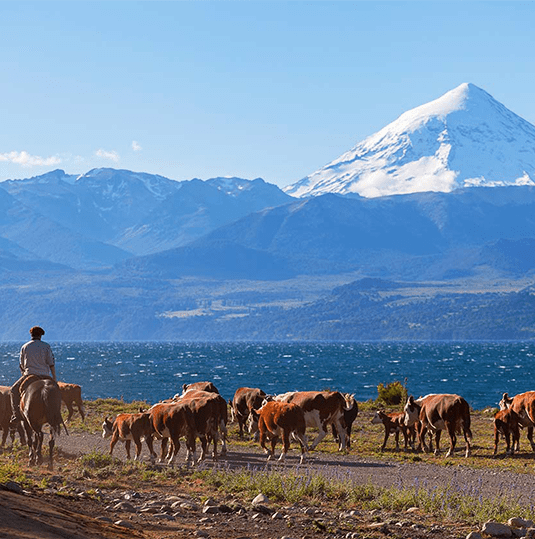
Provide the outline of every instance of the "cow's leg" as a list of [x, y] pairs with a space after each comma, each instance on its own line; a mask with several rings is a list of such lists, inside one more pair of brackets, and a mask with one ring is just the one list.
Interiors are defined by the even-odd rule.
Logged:
[[[290, 446], [290, 431], [287, 429], [282, 429], [283, 446], [281, 454], [278, 459], [280, 462], [284, 462], [287, 453], [288, 453]], [[274, 453], [274, 449], [273, 447], [273, 451]]]
[[463, 425], [463, 434], [465, 439], [466, 445], [465, 457], [469, 457], [471, 454], [471, 447], [472, 433], [470, 429], [467, 425]]
[[[500, 430], [499, 428], [495, 426], [494, 431], [494, 448], [493, 455], [496, 456], [498, 451], [498, 446], [500, 435]], [[507, 447], [506, 452], [507, 454], [509, 451], [509, 445], [510, 441], [508, 433], [504, 432]]]
[[186, 434], [186, 461], [187, 465], [191, 465], [195, 461], [196, 445], [196, 436], [193, 431]]
[[279, 439], [279, 436], [272, 434], [271, 441], [271, 450], [269, 454], [268, 459], [269, 460], [274, 457], [275, 453], [275, 448], [277, 443]]
[[131, 440], [126, 440], [125, 443], [125, 447], [127, 455], [127, 456], [128, 461], [131, 457], [130, 450], [131, 444]]
[[[441, 451], [440, 450], [440, 444], [441, 432], [443, 432], [439, 429], [438, 428], [435, 432], [435, 448], [434, 453], [435, 455], [439, 455]], [[451, 450], [451, 444], [450, 446], [450, 450], [448, 451], [448, 455], [450, 454]], [[450, 445], [451, 443], [451, 433], [450, 435]]]
[[528, 426], [527, 435], [527, 437], [531, 445], [532, 451], [535, 451], [535, 444], [533, 440], [533, 436], [534, 428], [533, 426]]
[[74, 413], [74, 408], [72, 402], [65, 403], [68, 410], [68, 417], [66, 421], [69, 423]]
[[418, 428], [418, 433], [419, 443], [418, 450], [423, 450], [427, 454], [430, 450], [426, 443], [425, 438], [427, 432], [427, 428], [423, 422], [421, 422]]
[[399, 428], [396, 428], [395, 433], [395, 450], [398, 451], [399, 451]]
[[141, 453], [142, 447], [142, 445], [141, 438], [137, 436], [135, 437], [134, 438], [134, 443], [136, 447], [136, 453], [134, 459], [136, 461], [138, 461]]
[[119, 439], [119, 437], [118, 432], [114, 431], [112, 435], [112, 438], [110, 442], [110, 456], [112, 456], [113, 450], [115, 446]]
[[151, 463], [154, 463], [156, 456], [153, 445], [153, 437], [152, 435], [148, 435], [146, 436], [145, 437], [145, 441], [149, 451], [149, 456]]
[[198, 459], [197, 458], [197, 463], [199, 463], [205, 459], [207, 450], [208, 442], [207, 436], [205, 433], [204, 435], [200, 435], [199, 438], [201, 445], [201, 453]]
[[[336, 418], [333, 423], [339, 436], [340, 441], [339, 444], [339, 451], [345, 450], [347, 446], [347, 436], [346, 432], [345, 423], [343, 426], [340, 418]], [[327, 425], [324, 425], [325, 435], [327, 430]]]
[[223, 455], [227, 453], [227, 443], [226, 445], [227, 440], [227, 436], [228, 432], [227, 431], [227, 427], [224, 421], [222, 420], [221, 419], [220, 424], [221, 439], [222, 443], [221, 454]]
[[85, 411], [82, 400], [76, 404], [81, 417], [82, 421], [85, 421]]
[[304, 463], [305, 456], [308, 451], [308, 446], [306, 437], [305, 433], [294, 432], [295, 439], [296, 437], [301, 447], [301, 453], [300, 464]]
[[383, 443], [380, 450], [381, 452], [385, 450], [390, 433], [390, 428], [387, 426], [385, 426], [385, 431]]
[[168, 466], [174, 463], [175, 458], [179, 451], [180, 445], [179, 436], [171, 435], [169, 439], [169, 444], [168, 451], [166, 457]]
[[160, 453], [159, 462], [162, 463], [166, 460], [167, 456], [168, 444], [168, 438], [164, 436], [161, 440], [161, 446]]

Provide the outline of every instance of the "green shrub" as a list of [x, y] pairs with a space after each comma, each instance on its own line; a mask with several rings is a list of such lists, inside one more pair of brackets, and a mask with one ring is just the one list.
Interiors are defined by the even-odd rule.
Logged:
[[399, 381], [395, 381], [384, 386], [384, 384], [380, 383], [377, 388], [378, 390], [378, 402], [382, 403], [388, 406], [396, 406], [406, 402], [408, 395], [407, 391], [406, 386]]

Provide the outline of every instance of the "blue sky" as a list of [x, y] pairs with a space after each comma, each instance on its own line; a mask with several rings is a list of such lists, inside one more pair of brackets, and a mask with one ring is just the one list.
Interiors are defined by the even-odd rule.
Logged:
[[535, 123], [535, 37], [535, 2], [221, 2], [41, 2], [0, 2], [0, 122], [0, 180], [30, 177], [59, 167], [70, 173], [83, 173], [95, 167], [113, 167], [160, 174], [176, 180], [221, 176], [261, 177], [280, 186], [289, 185], [320, 168], [409, 109], [429, 101], [464, 82], [475, 83], [529, 122]]

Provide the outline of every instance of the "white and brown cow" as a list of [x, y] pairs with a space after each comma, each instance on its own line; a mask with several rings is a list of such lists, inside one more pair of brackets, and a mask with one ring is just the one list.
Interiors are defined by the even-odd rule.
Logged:
[[299, 405], [303, 410], [307, 427], [318, 428], [318, 434], [309, 448], [312, 450], [323, 440], [327, 433], [328, 426], [333, 425], [340, 438], [339, 445], [339, 451], [345, 450], [347, 446], [347, 435], [344, 417], [344, 411], [353, 409], [354, 404], [353, 400], [337, 391], [305, 391], [301, 392], [291, 392], [275, 397], [275, 401], [293, 403]]
[[[346, 431], [347, 439], [347, 448], [350, 449], [351, 443], [351, 436], [352, 426], [358, 415], [359, 411], [357, 402], [353, 394], [342, 393], [346, 401], [346, 406], [348, 402], [351, 405], [349, 409], [344, 409], [344, 422]], [[332, 427], [332, 431], [333, 437], [336, 442], [340, 443], [340, 438], [333, 424]]]
[[494, 455], [497, 454], [500, 435], [504, 437], [506, 442], [506, 455], [514, 455], [515, 449], [519, 444], [520, 430], [520, 418], [516, 412], [511, 408], [497, 411], [494, 418]]
[[[308, 450], [307, 440], [305, 432], [306, 428], [305, 414], [302, 408], [297, 404], [273, 401], [269, 401], [262, 406], [259, 410], [252, 409], [250, 414], [254, 417], [258, 424], [260, 444], [268, 455], [268, 461], [272, 459], [274, 455], [277, 442], [282, 434], [283, 442], [283, 449], [278, 460], [283, 462], [290, 447], [290, 435], [294, 436], [299, 442], [301, 447], [301, 457], [300, 462], [303, 463], [305, 455]], [[271, 449], [268, 449], [265, 444], [269, 437], [271, 441]]]
[[380, 450], [384, 451], [390, 434], [394, 434], [396, 446], [395, 449], [399, 451], [399, 434], [402, 433], [404, 438], [404, 450], [407, 451], [409, 443], [413, 448], [416, 436], [416, 430], [414, 425], [408, 426], [405, 425], [405, 412], [386, 412], [382, 410], [377, 410], [371, 422], [373, 424], [382, 424], [385, 430], [383, 443]]
[[239, 436], [243, 439], [243, 429], [252, 410], [257, 410], [261, 408], [266, 398], [265, 392], [258, 388], [242, 387], [237, 389], [233, 398], [230, 404], [234, 419], [238, 422], [239, 428]]
[[83, 422], [85, 419], [85, 410], [83, 404], [81, 393], [81, 388], [79, 385], [57, 381], [58, 385], [60, 389], [62, 401], [66, 406], [68, 410], [68, 415], [67, 422], [70, 421], [74, 413], [74, 405], [76, 405]]
[[155, 457], [153, 446], [153, 429], [150, 414], [146, 412], [138, 413], [123, 413], [118, 415], [113, 421], [106, 417], [102, 425], [103, 430], [102, 435], [103, 439], [111, 436], [110, 447], [110, 455], [113, 455], [113, 450], [118, 441], [124, 441], [128, 460], [131, 459], [130, 450], [132, 440], [136, 446], [136, 454], [133, 460], [138, 460], [142, 449], [142, 440], [144, 439], [149, 450], [150, 458], [152, 462]]
[[[508, 408], [514, 410], [519, 417], [519, 424], [523, 427], [527, 427], [527, 436], [533, 451], [535, 451], [535, 444], [533, 440], [533, 432], [535, 424], [535, 391], [529, 391], [510, 398], [507, 393], [504, 393], [500, 402], [500, 409], [504, 410]], [[519, 451], [519, 441], [518, 439], [515, 450]]]
[[470, 457], [472, 433], [469, 426], [471, 421], [469, 405], [464, 398], [454, 394], [434, 394], [416, 399], [411, 395], [404, 408], [405, 418], [405, 425], [409, 427], [418, 423], [417, 428], [419, 444], [418, 449], [426, 452], [433, 451], [431, 438], [429, 449], [425, 442], [425, 436], [428, 431], [435, 434], [436, 449], [435, 454], [440, 454], [440, 436], [442, 430], [447, 430], [450, 438], [450, 448], [446, 456], [453, 455], [456, 443], [456, 433], [462, 430], [466, 443], [465, 457]]

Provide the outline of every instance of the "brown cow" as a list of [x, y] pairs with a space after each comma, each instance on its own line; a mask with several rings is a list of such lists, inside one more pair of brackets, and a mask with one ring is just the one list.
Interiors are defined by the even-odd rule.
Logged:
[[12, 415], [12, 411], [10, 393], [10, 387], [6, 386], [0, 386], [0, 428], [3, 432], [0, 447], [4, 447], [9, 433], [11, 440], [11, 448], [13, 445], [16, 431], [19, 435], [21, 444], [26, 445], [26, 438], [23, 426], [21, 421], [16, 427], [10, 427], [10, 420]]
[[74, 412], [74, 406], [75, 404], [84, 422], [85, 418], [85, 410], [83, 404], [81, 393], [81, 387], [76, 384], [66, 383], [57, 381], [58, 385], [61, 391], [62, 401], [66, 406], [68, 410], [68, 415], [67, 422], [70, 421]]
[[[189, 390], [197, 390], [220, 394], [217, 388], [213, 383], [208, 381], [203, 382], [197, 382], [189, 384], [183, 384], [183, 393]], [[175, 397], [176, 399], [176, 394]]]
[[456, 433], [462, 429], [466, 443], [466, 457], [470, 456], [472, 434], [470, 428], [470, 411], [469, 406], [465, 399], [457, 395], [443, 394], [433, 394], [414, 400], [413, 395], [409, 397], [404, 409], [405, 417], [405, 425], [408, 427], [420, 422], [417, 428], [419, 444], [418, 450], [422, 449], [426, 452], [432, 451], [432, 437], [428, 448], [425, 442], [425, 435], [428, 430], [435, 435], [436, 448], [435, 454], [440, 454], [440, 435], [442, 430], [447, 430], [450, 438], [450, 448], [446, 456], [453, 455], [456, 443]]
[[207, 446], [212, 440], [214, 445], [213, 458], [217, 460], [217, 444], [220, 438], [222, 442], [221, 454], [227, 453], [227, 434], [228, 412], [227, 403], [223, 397], [217, 393], [203, 391], [192, 389], [188, 389], [181, 397], [175, 400], [175, 402], [189, 402], [194, 415], [196, 433], [194, 437], [198, 437], [201, 441], [202, 451], [199, 462], [205, 458]]
[[[510, 398], [507, 393], [504, 393], [500, 403], [500, 409], [503, 410], [507, 408], [511, 408], [518, 414], [520, 426], [527, 427], [527, 436], [533, 451], [535, 451], [535, 444], [533, 440], [533, 432], [535, 424], [535, 391], [529, 391]], [[517, 440], [516, 449], [519, 452], [519, 440]]]
[[[500, 434], [506, 439], [506, 455], [514, 455], [515, 449], [518, 446], [520, 434], [519, 428], [520, 422], [520, 418], [516, 412], [511, 408], [506, 408], [505, 410], [501, 410], [496, 413], [494, 419], [494, 455], [498, 454], [497, 453]], [[512, 446], [511, 443], [511, 435], [512, 437]]]
[[340, 392], [322, 391], [305, 391], [301, 392], [291, 392], [275, 397], [276, 401], [292, 403], [298, 404], [303, 410], [307, 427], [313, 427], [318, 429], [318, 433], [310, 448], [312, 451], [326, 435], [328, 426], [333, 424], [340, 437], [339, 450], [341, 451], [345, 449], [347, 445], [347, 435], [344, 420], [344, 411], [348, 411], [352, 409], [354, 405], [354, 399], [350, 399], [351, 396], [344, 396]]
[[145, 412], [139, 413], [124, 413], [120, 414], [112, 421], [108, 418], [105, 419], [102, 425], [103, 430], [102, 435], [103, 438], [112, 437], [110, 444], [110, 455], [113, 455], [113, 450], [118, 441], [123, 441], [125, 444], [127, 459], [131, 459], [130, 450], [132, 440], [136, 446], [136, 453], [134, 460], [138, 461], [142, 448], [142, 440], [144, 439], [149, 450], [150, 460], [154, 461], [155, 455], [153, 447], [153, 430], [150, 418], [150, 414]]
[[407, 451], [409, 443], [413, 448], [416, 435], [416, 430], [414, 425], [410, 426], [405, 425], [405, 412], [392, 412], [388, 413], [381, 410], [377, 410], [371, 422], [373, 424], [383, 424], [385, 431], [383, 443], [380, 450], [384, 452], [390, 433], [395, 435], [396, 450], [399, 450], [399, 434], [402, 433], [404, 438], [404, 450]]
[[231, 409], [235, 418], [238, 422], [239, 428], [239, 436], [243, 439], [243, 428], [252, 410], [257, 410], [261, 408], [266, 396], [265, 392], [258, 388], [242, 387], [236, 390], [233, 400], [231, 402]]
[[[261, 409], [257, 411], [253, 409], [250, 414], [258, 421], [258, 427], [260, 434], [260, 445], [268, 455], [268, 461], [273, 458], [276, 444], [282, 433], [283, 441], [283, 449], [278, 460], [283, 462], [290, 447], [290, 435], [293, 435], [299, 442], [301, 446], [301, 457], [300, 462], [302, 463], [308, 448], [306, 434], [305, 435], [306, 427], [305, 415], [302, 408], [298, 404], [270, 401], [265, 404]], [[271, 450], [267, 449], [265, 444], [268, 436], [271, 438]]]
[[154, 432], [157, 437], [162, 439], [162, 450], [160, 460], [163, 460], [166, 447], [168, 438], [171, 442], [166, 456], [168, 464], [172, 464], [180, 448], [180, 437], [186, 437], [187, 461], [189, 461], [195, 450], [195, 427], [193, 413], [186, 402], [178, 402], [176, 403], [160, 403], [151, 407], [148, 412], [150, 416], [152, 427]]

